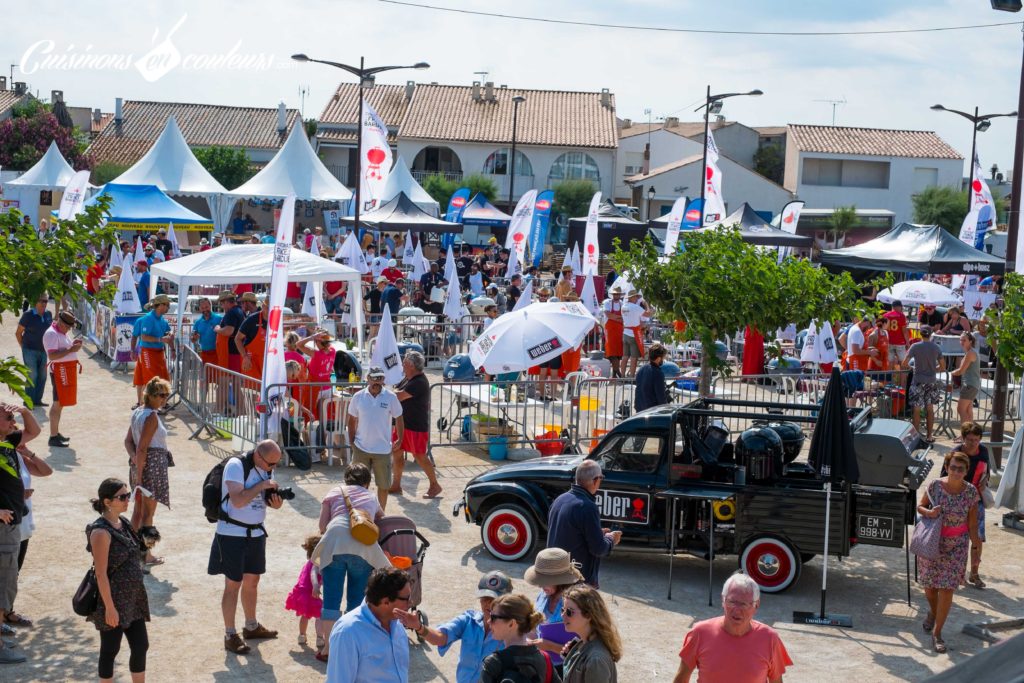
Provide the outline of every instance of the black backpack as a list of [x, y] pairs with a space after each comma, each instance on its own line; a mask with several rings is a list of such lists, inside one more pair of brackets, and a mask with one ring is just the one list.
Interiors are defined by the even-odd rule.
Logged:
[[532, 660], [517, 656], [504, 649], [495, 653], [502, 666], [502, 671], [500, 679], [501, 683], [551, 683], [553, 679], [553, 666], [548, 652], [540, 650], [545, 660], [545, 670], [543, 675], [534, 668]]
[[[215, 523], [222, 521], [246, 528], [247, 530], [260, 529], [266, 533], [262, 524], [254, 525], [240, 522], [229, 517], [222, 507], [223, 503], [228, 499], [227, 495], [221, 496], [224, 469], [229, 460], [239, 456], [232, 456], [232, 458], [225, 458], [211, 469], [204, 480], [202, 494], [202, 502], [205, 516], [208, 522]], [[240, 458], [243, 466], [243, 482], [247, 480], [250, 474], [255, 467], [253, 451], [250, 451]]]

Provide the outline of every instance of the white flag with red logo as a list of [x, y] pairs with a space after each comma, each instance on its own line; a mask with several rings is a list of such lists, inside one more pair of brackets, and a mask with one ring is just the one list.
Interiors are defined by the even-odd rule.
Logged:
[[361, 129], [361, 159], [360, 174], [362, 211], [370, 210], [377, 206], [384, 188], [385, 182], [392, 165], [392, 153], [387, 138], [387, 128], [372, 106], [364, 98], [363, 103], [364, 108]]
[[90, 170], [77, 171], [64, 189], [59, 209], [58, 216], [59, 220], [70, 220], [82, 212], [83, 207], [85, 200], [85, 195], [89, 184]]
[[600, 254], [598, 240], [598, 214], [601, 201], [601, 192], [596, 192], [591, 201], [587, 216], [584, 245], [582, 256], [582, 275], [598, 275], [598, 266]]
[[294, 231], [295, 193], [290, 193], [284, 200], [276, 233], [270, 290], [265, 306], [267, 311], [267, 324], [261, 392], [264, 404], [269, 408], [270, 416], [263, 421], [262, 434], [276, 434], [280, 428], [280, 418], [286, 414], [288, 393], [283, 340], [283, 312], [287, 289], [290, 258]]
[[716, 162], [719, 158], [718, 149], [711, 132], [709, 130], [706, 143], [707, 163], [705, 168], [704, 219], [704, 226], [720, 221], [726, 216], [724, 202], [722, 195], [722, 176]]
[[533, 220], [534, 206], [536, 202], [537, 190], [528, 190], [519, 200], [515, 208], [508, 230], [505, 247], [514, 253], [519, 263], [524, 263], [528, 238]]
[[970, 206], [972, 210], [984, 205], [991, 206], [994, 211], [995, 205], [994, 199], [987, 184], [984, 179], [978, 156], [975, 155], [973, 161], [971, 188]]
[[[799, 200], [795, 200], [786, 204], [783, 208], [778, 218], [778, 227], [785, 232], [791, 234], [796, 234], [796, 231], [802, 209], [806, 203]], [[778, 254], [778, 262], [781, 263], [783, 259], [789, 256], [793, 253], [793, 247], [779, 247]]]
[[684, 196], [677, 198], [669, 214], [668, 224], [664, 246], [664, 256], [672, 256], [676, 251], [679, 236], [680, 228], [688, 202], [688, 198]]

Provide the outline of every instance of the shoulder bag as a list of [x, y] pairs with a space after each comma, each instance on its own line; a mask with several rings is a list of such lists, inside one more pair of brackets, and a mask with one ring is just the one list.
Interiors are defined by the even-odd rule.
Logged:
[[361, 543], [368, 546], [376, 544], [379, 538], [379, 529], [366, 512], [354, 507], [343, 485], [341, 491], [349, 511], [350, 529], [351, 536]]
[[940, 547], [942, 523], [942, 516], [931, 518], [919, 515], [912, 534], [909, 546], [909, 550], [920, 558], [931, 560], [939, 559]]
[[[87, 617], [91, 615], [97, 610], [99, 598], [98, 586], [94, 565], [88, 569], [73, 596], [72, 603], [73, 610], [77, 615]], [[126, 525], [130, 536], [134, 539], [134, 532], [127, 521], [122, 518], [122, 525]], [[112, 539], [126, 543], [122, 537], [108, 529]]]

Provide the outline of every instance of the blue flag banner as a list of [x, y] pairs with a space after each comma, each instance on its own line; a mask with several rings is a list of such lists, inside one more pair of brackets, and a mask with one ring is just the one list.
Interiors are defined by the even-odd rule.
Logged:
[[538, 194], [534, 208], [534, 212], [529, 239], [530, 250], [533, 266], [539, 266], [543, 253], [543, 248], [548, 239], [550, 219], [555, 193], [551, 190], [546, 190]]
[[681, 230], [693, 230], [701, 227], [701, 211], [704, 201], [700, 198], [694, 198], [687, 206], [681, 226]]
[[[457, 223], [461, 222], [462, 214], [470, 198], [471, 194], [469, 188], [462, 187], [455, 192], [450, 199], [445, 215], [444, 220], [448, 222]], [[446, 249], [454, 244], [455, 238], [455, 233], [443, 233], [441, 236], [441, 244], [442, 248]]]
[[974, 247], [979, 250], [984, 251], [984, 242], [986, 234], [990, 231], [994, 230], [995, 218], [995, 213], [991, 204], [986, 204], [976, 207], [978, 210], [978, 217], [975, 238]]

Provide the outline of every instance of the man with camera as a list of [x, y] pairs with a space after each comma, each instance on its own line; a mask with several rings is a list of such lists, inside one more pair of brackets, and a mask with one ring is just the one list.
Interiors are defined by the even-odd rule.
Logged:
[[[221, 604], [225, 627], [224, 649], [235, 654], [247, 654], [251, 649], [244, 640], [277, 638], [277, 631], [265, 628], [256, 619], [257, 591], [260, 576], [265, 573], [266, 533], [263, 526], [267, 506], [276, 509], [282, 507], [282, 497], [295, 497], [289, 489], [280, 489], [272, 474], [282, 458], [281, 450], [273, 440], [264, 440], [250, 453], [241, 458], [231, 458], [224, 466], [221, 485], [222, 515], [218, 522], [208, 565], [208, 575], [225, 575], [225, 586]], [[240, 635], [234, 628], [239, 592], [246, 623]]]

